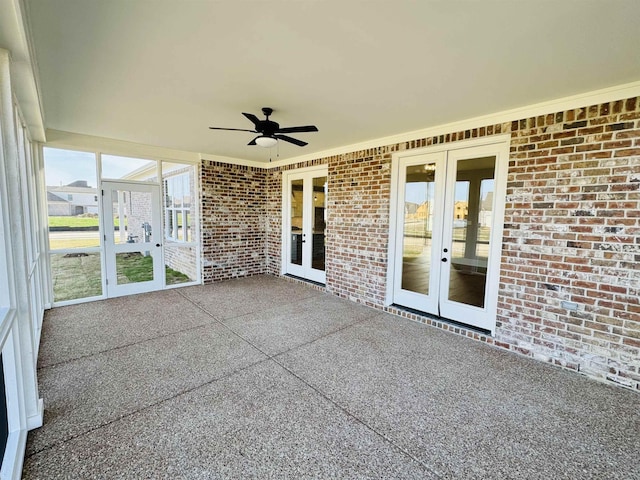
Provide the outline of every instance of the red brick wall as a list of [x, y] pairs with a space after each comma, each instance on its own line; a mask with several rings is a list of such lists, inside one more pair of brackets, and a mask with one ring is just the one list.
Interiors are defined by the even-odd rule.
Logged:
[[[505, 133], [511, 133], [511, 154], [508, 181], [496, 337], [490, 337], [429, 318], [391, 308], [387, 310], [532, 357], [640, 390], [640, 100], [635, 98], [587, 107], [365, 150], [286, 167], [290, 169], [319, 164], [328, 164], [327, 292], [384, 310], [389, 220], [391, 156], [393, 152]], [[282, 168], [267, 170], [246, 169], [242, 171], [262, 183], [264, 220], [262, 233], [267, 247], [261, 271], [280, 274], [281, 236], [281, 190]], [[220, 164], [215, 173], [225, 176], [236, 168]], [[576, 302], [578, 310], [573, 312], [563, 307], [562, 301]], [[244, 215], [236, 194], [236, 215]], [[252, 263], [248, 271], [260, 273], [259, 265]], [[235, 179], [243, 185], [250, 180], [242, 176]], [[203, 212], [203, 236], [208, 218]], [[224, 184], [229, 188], [230, 178], [219, 179]], [[217, 228], [221, 236], [225, 228]]]
[[[640, 357], [640, 102], [634, 98], [523, 120], [512, 123], [511, 157], [507, 197], [501, 283], [500, 288], [497, 338], [509, 348], [589, 374], [638, 388]], [[578, 311], [572, 311], [562, 307], [562, 300], [577, 303]]]
[[327, 203], [328, 218], [327, 223], [326, 254], [327, 260], [327, 289], [336, 295], [358, 301], [368, 305], [383, 305], [386, 285], [388, 231], [389, 225], [390, 177], [391, 155], [387, 149], [376, 149], [329, 158], [329, 169]]
[[201, 230], [202, 252], [202, 277], [204, 283], [245, 276], [266, 273], [266, 198], [266, 169], [257, 168], [207, 161], [203, 161], [201, 172]]

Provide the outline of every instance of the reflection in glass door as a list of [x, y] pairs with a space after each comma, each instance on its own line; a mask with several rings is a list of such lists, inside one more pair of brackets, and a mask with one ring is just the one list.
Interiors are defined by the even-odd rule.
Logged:
[[457, 162], [456, 180], [454, 190], [454, 205], [449, 247], [450, 254], [448, 292], [448, 300], [484, 308], [485, 301], [487, 265], [489, 259], [491, 232], [491, 213], [493, 209], [495, 156], [479, 159], [462, 160]]
[[291, 241], [290, 256], [289, 260], [292, 265], [302, 266], [302, 247], [305, 240], [303, 236], [304, 215], [305, 211], [303, 185], [303, 179], [296, 179], [291, 181], [290, 188], [291, 188], [290, 211], [290, 231]]
[[163, 282], [161, 237], [162, 233], [159, 206], [160, 186], [150, 184], [130, 184], [104, 181], [102, 185], [104, 196], [103, 204], [105, 228], [105, 258], [107, 278], [107, 296], [112, 297], [161, 289]]
[[300, 277], [321, 283], [325, 283], [325, 244], [327, 173], [326, 168], [302, 172], [294, 172], [284, 176], [283, 182], [283, 210], [286, 214], [283, 219], [283, 231], [287, 233], [283, 240], [283, 273]]
[[507, 154], [502, 144], [498, 144], [399, 158], [397, 182], [398, 188], [396, 221], [393, 303], [440, 316], [491, 331], [495, 330], [495, 320], [504, 195], [506, 180], [506, 164]]
[[433, 286], [438, 273], [440, 230], [442, 203], [441, 193], [444, 176], [442, 170], [444, 163], [444, 153], [416, 156], [404, 161], [401, 167], [401, 185], [399, 189], [398, 222], [396, 242], [397, 246], [395, 262], [402, 267], [396, 270], [394, 302], [402, 305], [419, 307], [426, 311], [437, 311], [438, 289]]

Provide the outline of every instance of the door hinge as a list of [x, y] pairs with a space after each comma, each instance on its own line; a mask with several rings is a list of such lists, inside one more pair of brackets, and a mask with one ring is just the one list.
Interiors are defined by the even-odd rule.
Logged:
[[108, 279], [105, 279], [105, 284], [108, 285]]
[[104, 189], [101, 190], [101, 195], [104, 196]]
[[107, 234], [103, 235], [104, 241], [106, 241], [106, 235]]

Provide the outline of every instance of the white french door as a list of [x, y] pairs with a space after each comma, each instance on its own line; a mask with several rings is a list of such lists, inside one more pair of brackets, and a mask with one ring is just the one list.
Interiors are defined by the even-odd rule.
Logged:
[[107, 297], [114, 297], [162, 289], [164, 282], [162, 240], [162, 229], [160, 209], [160, 186], [153, 184], [139, 184], [120, 182], [102, 181], [106, 284]]
[[395, 165], [394, 178], [397, 195], [395, 199], [395, 236], [391, 239], [393, 264], [390, 273], [392, 280], [392, 303], [407, 307], [494, 332], [497, 306], [497, 299], [508, 150], [504, 143], [397, 156]]
[[325, 237], [326, 219], [327, 167], [321, 167], [296, 171], [283, 174], [283, 273], [303, 278], [324, 284], [326, 280], [325, 263]]

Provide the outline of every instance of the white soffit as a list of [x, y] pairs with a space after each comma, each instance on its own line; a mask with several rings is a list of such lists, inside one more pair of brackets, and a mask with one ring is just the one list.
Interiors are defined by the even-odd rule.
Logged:
[[[638, 0], [474, 1], [302, 1], [240, 1], [230, 0], [177, 2], [173, 0], [27, 0], [43, 95], [47, 128], [201, 154], [205, 158], [242, 159], [259, 164], [320, 156], [344, 146], [419, 131], [640, 80], [640, 62], [635, 61], [640, 40]], [[251, 133], [210, 131], [207, 126], [252, 128], [241, 112], [259, 113], [263, 105], [275, 108], [272, 119], [284, 126], [316, 124], [320, 132], [291, 135], [309, 142], [303, 149], [280, 141], [279, 151], [246, 145], [253, 137]]]

